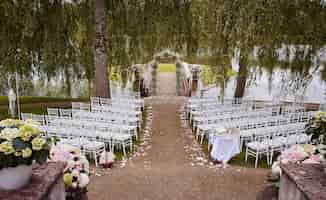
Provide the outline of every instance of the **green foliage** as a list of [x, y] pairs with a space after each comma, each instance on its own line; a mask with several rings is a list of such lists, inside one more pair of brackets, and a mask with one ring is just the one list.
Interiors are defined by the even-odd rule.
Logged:
[[311, 136], [312, 142], [317, 141], [322, 138], [323, 138], [323, 144], [326, 144], [326, 113], [319, 111], [314, 118], [310, 120], [306, 127], [306, 133]]
[[[251, 57], [254, 47], [260, 46], [258, 58], [256, 65], [272, 72], [276, 66], [304, 73], [308, 71], [312, 64], [310, 59], [325, 45], [326, 19], [325, 9], [321, 8], [318, 1], [279, 1], [275, 0], [229, 1], [225, 0], [161, 1], [123, 1], [107, 0], [107, 37], [108, 59], [111, 71], [116, 72], [126, 68], [135, 63], [146, 63], [152, 60], [155, 53], [167, 48], [180, 53], [185, 61], [206, 64], [211, 67], [214, 74], [221, 74], [223, 79], [228, 77], [227, 72], [230, 67], [235, 48], [241, 49], [241, 56]], [[88, 79], [90, 91], [94, 77], [93, 51], [95, 34], [94, 27], [94, 0], [82, 1], [78, 4], [65, 4], [60, 0], [36, 0], [24, 1], [2, 0], [0, 6], [0, 69], [4, 76], [0, 78], [0, 91], [8, 90], [7, 77], [17, 71], [24, 82], [22, 87], [28, 95], [32, 89], [30, 80], [36, 75], [47, 84], [54, 77], [60, 77], [64, 83], [66, 95], [71, 95], [73, 80]], [[310, 49], [306, 54], [298, 50], [293, 61], [288, 60], [278, 61], [275, 51], [283, 45], [309, 45]], [[114, 75], [115, 80], [119, 77]]]
[[[222, 84], [230, 78], [238, 74], [237, 73], [237, 72], [230, 68], [225, 70], [225, 72], [223, 71], [219, 72], [215, 72], [216, 70], [216, 68], [214, 72], [214, 68], [213, 68], [209, 66], [202, 65], [201, 80], [203, 81], [204, 85], [216, 84], [217, 83]], [[224, 70], [223, 67], [222, 69]]]
[[[30, 104], [43, 103], [56, 102], [56, 103], [61, 102], [65, 102], [80, 101], [84, 101], [88, 99], [86, 98], [68, 98], [50, 97], [45, 97], [27, 96], [21, 96], [19, 99], [20, 103], [23, 104]], [[4, 105], [6, 106], [9, 104], [8, 97], [6, 96], [0, 96], [0, 105]]]
[[[89, 99], [87, 98], [64, 98], [46, 97], [42, 97], [22, 96], [24, 97], [20, 97], [21, 111], [21, 112], [28, 113], [42, 114], [46, 113], [47, 109], [47, 107], [60, 107], [64, 108], [69, 107], [71, 102], [76, 101], [78, 102], [83, 101], [89, 101]], [[10, 117], [8, 113], [8, 98], [5, 96], [0, 96], [0, 119], [4, 119]], [[61, 103], [63, 104], [61, 105], [57, 105]]]

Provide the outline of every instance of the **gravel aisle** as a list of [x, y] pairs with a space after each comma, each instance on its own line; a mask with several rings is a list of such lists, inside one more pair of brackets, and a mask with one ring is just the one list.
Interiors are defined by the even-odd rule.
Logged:
[[135, 155], [112, 170], [98, 170], [98, 174], [92, 176], [91, 184], [89, 187], [89, 199], [94, 200], [180, 200], [184, 199], [199, 200], [251, 200], [255, 199], [256, 194], [263, 184], [267, 171], [262, 169], [254, 169], [235, 167], [230, 167], [226, 169], [218, 168], [210, 163], [198, 144], [194, 139], [185, 121], [182, 120], [182, 108], [185, 102], [184, 97], [166, 97], [160, 96], [145, 100], [150, 110], [149, 119], [152, 123], [147, 132], [143, 144]]

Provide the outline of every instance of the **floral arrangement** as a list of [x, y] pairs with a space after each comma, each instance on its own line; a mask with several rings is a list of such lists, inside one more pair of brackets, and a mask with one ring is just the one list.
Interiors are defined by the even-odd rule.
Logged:
[[51, 149], [49, 162], [50, 161], [54, 161], [55, 162], [59, 161], [67, 163], [66, 164], [66, 166], [64, 170], [64, 181], [66, 189], [68, 192], [75, 191], [85, 191], [86, 193], [86, 188], [89, 183], [89, 177], [90, 173], [89, 169], [89, 163], [85, 156], [83, 156], [78, 148], [68, 145], [62, 144], [58, 144]]
[[103, 166], [105, 168], [111, 168], [113, 165], [115, 161], [116, 156], [115, 156], [113, 152], [109, 152], [103, 151], [101, 154], [99, 162], [101, 166]]
[[7, 120], [3, 120], [0, 122], [0, 126], [5, 127], [9, 127], [7, 128], [14, 127], [18, 127], [24, 124], [24, 121], [19, 120], [15, 119], [5, 119]]
[[281, 170], [280, 165], [283, 164], [293, 163], [302, 164], [321, 164], [323, 161], [323, 156], [318, 152], [319, 147], [313, 145], [307, 144], [305, 145], [295, 145], [288, 149], [282, 152], [280, 156], [278, 157], [277, 161], [273, 163], [272, 168], [272, 174], [275, 176], [280, 176], [281, 174]]
[[321, 142], [324, 144], [326, 144], [326, 112], [322, 112], [320, 111], [316, 113], [316, 114], [309, 122], [306, 127], [306, 132], [308, 135], [312, 135], [312, 140], [315, 141], [320, 141], [318, 140], [323, 139]]
[[31, 165], [35, 161], [40, 164], [46, 163], [52, 143], [52, 139], [43, 137], [40, 134], [38, 123], [31, 120], [25, 121], [11, 119], [7, 119], [0, 122], [0, 126], [2, 127], [0, 134], [0, 170], [4, 168], [15, 167], [22, 165]]

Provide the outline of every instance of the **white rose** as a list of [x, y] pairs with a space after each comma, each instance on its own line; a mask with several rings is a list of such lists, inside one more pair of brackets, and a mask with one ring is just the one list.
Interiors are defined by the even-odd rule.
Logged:
[[11, 141], [16, 138], [19, 137], [19, 130], [16, 128], [6, 128], [2, 130], [0, 134], [0, 138], [7, 139], [5, 140]]
[[281, 175], [281, 171], [280, 164], [277, 160], [277, 162], [274, 162], [272, 166], [272, 174], [275, 176], [280, 176]]
[[83, 173], [80, 174], [79, 186], [82, 188], [86, 187], [89, 183], [89, 176], [87, 174]]
[[73, 188], [77, 188], [78, 185], [77, 182], [73, 182], [71, 186]]

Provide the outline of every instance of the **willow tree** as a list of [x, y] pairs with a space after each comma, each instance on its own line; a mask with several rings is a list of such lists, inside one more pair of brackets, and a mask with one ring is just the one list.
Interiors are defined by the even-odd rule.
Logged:
[[106, 43], [106, 39], [105, 39], [107, 23], [106, 20], [107, 20], [106, 15], [106, 0], [95, 0], [94, 9], [95, 7], [95, 28], [96, 34], [95, 39], [94, 56], [95, 76], [95, 80], [96, 96], [103, 97], [110, 97], [110, 89], [108, 73], [108, 59]]
[[[106, 41], [107, 18], [107, 11], [106, 0], [94, 0], [95, 32], [94, 54], [95, 80], [95, 92], [96, 96], [101, 97], [110, 97], [110, 86], [108, 68], [108, 58]], [[74, 1], [68, 0], [64, 0], [65, 3], [70, 3]], [[86, 0], [86, 4], [89, 2]]]

